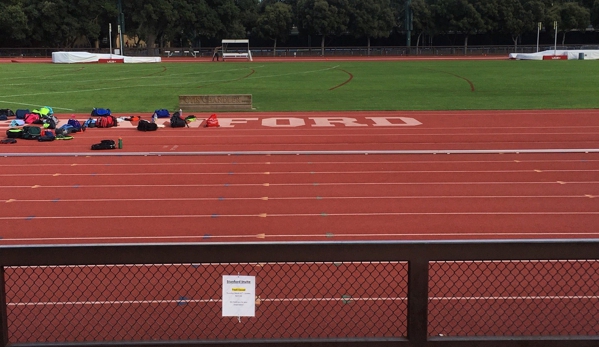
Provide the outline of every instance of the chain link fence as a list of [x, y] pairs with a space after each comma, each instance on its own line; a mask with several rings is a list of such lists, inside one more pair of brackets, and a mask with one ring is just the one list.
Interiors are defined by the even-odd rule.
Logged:
[[482, 261], [478, 262], [433, 262], [430, 268], [429, 301], [429, 336], [566, 336], [597, 335], [599, 324], [599, 283], [595, 278], [599, 272], [599, 262], [595, 261]]
[[[2, 329], [0, 339], [5, 345], [105, 345], [126, 344], [132, 346], [161, 343], [174, 346], [196, 344], [233, 344], [246, 346], [275, 341], [295, 346], [318, 341], [343, 346], [427, 346], [431, 341], [440, 347], [456, 346], [467, 342], [482, 346], [516, 346], [520, 338], [530, 346], [591, 346], [599, 343], [599, 241], [569, 242], [471, 242], [388, 242], [189, 245], [155, 245], [0, 247], [1, 280], [0, 305]], [[229, 299], [224, 292], [224, 277], [249, 276], [255, 279], [255, 289], [248, 304], [255, 310], [253, 315], [240, 317], [223, 314]]]
[[[365, 262], [361, 263], [277, 263], [243, 264], [188, 264], [10, 267], [5, 270], [5, 275], [9, 342], [14, 343], [48, 342], [139, 341], [330, 338], [335, 337], [406, 337], [407, 297], [406, 263]], [[222, 290], [223, 276], [239, 274], [256, 277], [255, 317], [222, 317]]]

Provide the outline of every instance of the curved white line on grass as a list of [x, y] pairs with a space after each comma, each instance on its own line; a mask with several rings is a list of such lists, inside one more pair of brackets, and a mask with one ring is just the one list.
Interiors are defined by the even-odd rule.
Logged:
[[335, 69], [339, 67], [339, 65], [337, 65], [332, 67], [316, 70], [307, 71], [290, 73], [276, 75], [264, 76], [254, 76], [246, 78], [249, 79], [256, 79], [267, 78], [280, 77], [294, 75], [306, 74], [311, 73], [329, 71]]
[[[48, 92], [44, 92], [24, 94], [6, 95], [5, 98], [13, 97], [34, 96], [44, 95], [77, 93], [88, 92], [93, 92], [109, 90], [124, 89], [142, 87], [157, 87], [162, 88], [166, 86], [176, 86], [202, 83], [225, 82], [238, 80], [236, 79], [212, 80], [201, 80], [183, 83], [182, 82], [164, 83], [152, 85], [145, 84], [124, 86], [116, 86], [99, 88], [71, 90], [67, 91]], [[328, 71], [339, 67], [337, 66], [321, 69], [290, 73], [255, 77], [249, 77], [246, 79], [270, 78], [274, 78], [286, 76], [314, 73]], [[147, 76], [147, 78], [160, 78], [164, 79], [164, 76]], [[126, 79], [119, 79], [115, 80], [111, 80], [112, 83], [116, 81], [121, 81]], [[140, 79], [143, 77], [136, 77], [134, 78], [125, 78], [128, 79]], [[190, 75], [188, 74], [176, 74], [179, 75]], [[168, 75], [172, 77], [177, 75]], [[101, 81], [95, 80], [97, 82], [101, 83]], [[226, 71], [232, 71], [231, 69]]]

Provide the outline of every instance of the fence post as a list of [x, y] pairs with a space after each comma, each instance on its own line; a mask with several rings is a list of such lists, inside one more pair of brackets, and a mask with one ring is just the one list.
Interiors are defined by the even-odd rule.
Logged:
[[410, 260], [408, 266], [408, 315], [407, 319], [408, 323], [407, 327], [408, 337], [413, 346], [424, 346], [428, 338], [428, 285], [429, 275], [428, 277], [429, 265], [428, 260], [419, 258]]
[[8, 346], [8, 331], [7, 308], [6, 299], [5, 276], [5, 267], [0, 265], [0, 346]]

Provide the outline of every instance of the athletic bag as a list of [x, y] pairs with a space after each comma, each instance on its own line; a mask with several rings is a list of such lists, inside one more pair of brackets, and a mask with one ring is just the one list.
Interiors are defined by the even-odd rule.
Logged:
[[39, 115], [34, 113], [30, 113], [25, 116], [24, 120], [26, 124], [33, 124], [36, 122], [40, 121], [40, 117]]
[[179, 112], [175, 112], [170, 119], [170, 126], [173, 128], [181, 127], [185, 127], [185, 126], [189, 127], [186, 121], [180, 116]]
[[101, 150], [112, 149], [116, 149], [116, 145], [114, 141], [112, 140], [103, 140], [99, 143], [95, 144], [94, 143], [91, 147], [92, 150]]
[[65, 124], [60, 127], [55, 129], [56, 136], [57, 135], [68, 135], [71, 133], [72, 133], [76, 132], [75, 128], [72, 126], [68, 124]]
[[94, 117], [108, 116], [112, 114], [111, 113], [110, 109], [100, 108], [94, 108], [91, 113], [91, 116]]
[[44, 131], [43, 135], [38, 138], [38, 141], [41, 142], [45, 142], [54, 141], [56, 138], [55, 134], [51, 131]]
[[6, 136], [9, 138], [21, 138], [23, 133], [23, 129], [21, 128], [11, 128], [6, 131]]
[[139, 120], [137, 128], [137, 130], [142, 131], [156, 131], [158, 127], [156, 123], [152, 123], [145, 120]]
[[113, 116], [107, 115], [109, 116], [104, 116], [97, 118], [95, 124], [97, 128], [105, 128], [114, 127], [118, 125], [116, 118]]
[[43, 106], [40, 110], [40, 112], [42, 115], [51, 116], [54, 114], [53, 109], [51, 107], [47, 106]]
[[216, 114], [212, 114], [206, 121], [206, 123], [205, 127], [220, 127], [218, 119]]
[[17, 119], [24, 119], [27, 114], [31, 113], [29, 109], [17, 109], [15, 113]]
[[169, 118], [170, 116], [170, 114], [168, 110], [166, 109], [158, 109], [153, 113], [155, 114], [157, 118]]
[[37, 114], [42, 118], [49, 116], [51, 116], [53, 113], [52, 109], [46, 106], [45, 106], [39, 109], [34, 109], [31, 113]]
[[43, 119], [44, 124], [44, 128], [49, 129], [55, 129], [59, 121], [58, 120], [55, 116], [51, 115], [50, 115]]
[[92, 128], [96, 127], [96, 120], [91, 118], [90, 118], [84, 122], [83, 127], [88, 128]]
[[77, 132], [81, 131], [82, 126], [80, 122], [76, 119], [72, 118], [68, 120], [67, 124], [72, 126], [75, 130], [75, 132]]
[[20, 119], [15, 119], [11, 121], [9, 126], [12, 128], [14, 128], [22, 126], [25, 124], [24, 120]]
[[12, 110], [8, 109], [0, 109], [0, 116], [10, 117], [14, 116], [14, 114]]
[[23, 130], [23, 134], [22, 132], [21, 138], [31, 140], [37, 140], [41, 135], [42, 137], [42, 128], [38, 126], [27, 126], [27, 125], [22, 128]]

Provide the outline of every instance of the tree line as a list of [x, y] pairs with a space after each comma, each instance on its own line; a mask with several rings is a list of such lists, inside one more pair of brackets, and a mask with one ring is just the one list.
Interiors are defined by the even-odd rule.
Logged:
[[320, 46], [323, 51], [328, 39], [345, 35], [364, 40], [370, 48], [371, 39], [384, 38], [393, 33], [399, 33], [413, 38], [412, 45], [419, 46], [422, 37], [447, 36], [459, 37], [467, 48], [469, 37], [482, 33], [509, 36], [516, 46], [523, 35], [535, 32], [540, 26], [545, 31], [553, 31], [557, 21], [562, 44], [566, 42], [567, 33], [575, 30], [584, 31], [591, 27], [599, 27], [599, 0], [0, 0], [0, 47], [46, 47], [71, 48], [82, 42], [89, 47], [98, 47], [108, 36], [109, 23], [117, 31], [118, 24], [122, 25], [123, 33], [132, 38], [131, 47], [145, 41], [162, 48], [169, 43], [174, 46], [193, 46], [202, 40], [215, 42], [224, 38], [258, 38], [271, 42], [274, 47], [288, 39], [291, 33], [320, 38]]

